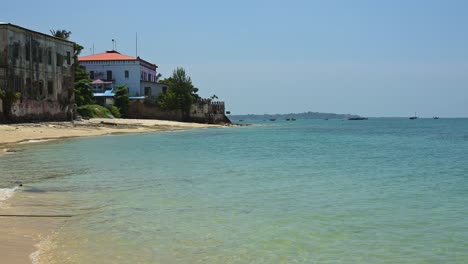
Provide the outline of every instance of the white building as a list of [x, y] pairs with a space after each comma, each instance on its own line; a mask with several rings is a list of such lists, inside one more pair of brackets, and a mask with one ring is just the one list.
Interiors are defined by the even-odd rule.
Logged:
[[90, 72], [90, 78], [94, 81], [99, 80], [112, 83], [111, 88], [116, 85], [125, 84], [129, 89], [129, 93], [130, 97], [155, 96], [167, 89], [166, 86], [157, 83], [157, 66], [138, 57], [134, 57], [121, 54], [114, 50], [103, 53], [78, 58], [80, 65], [85, 67], [88, 72]]

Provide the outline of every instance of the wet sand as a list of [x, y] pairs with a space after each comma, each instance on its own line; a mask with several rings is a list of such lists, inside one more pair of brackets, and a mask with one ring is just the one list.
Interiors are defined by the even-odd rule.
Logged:
[[26, 193], [18, 193], [6, 201], [1, 201], [0, 206], [0, 249], [1, 263], [21, 264], [40, 263], [38, 257], [37, 253], [39, 249], [39, 243], [44, 243], [47, 239], [56, 230], [67, 220], [66, 218], [34, 217], [27, 217], [5, 216], [6, 215], [36, 215], [40, 214], [52, 215], [56, 213], [47, 209], [47, 206], [38, 208], [36, 203], [48, 198], [45, 194], [43, 199], [37, 200], [31, 196]]

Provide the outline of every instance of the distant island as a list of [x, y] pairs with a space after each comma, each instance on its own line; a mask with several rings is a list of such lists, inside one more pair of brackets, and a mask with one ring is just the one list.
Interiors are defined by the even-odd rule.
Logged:
[[308, 112], [300, 113], [278, 114], [265, 114], [261, 115], [257, 114], [237, 115], [230, 115], [229, 117], [232, 121], [245, 120], [259, 120], [282, 119], [292, 118], [297, 119], [342, 119], [355, 118], [360, 117], [359, 115], [347, 114], [326, 113], [314, 112]]

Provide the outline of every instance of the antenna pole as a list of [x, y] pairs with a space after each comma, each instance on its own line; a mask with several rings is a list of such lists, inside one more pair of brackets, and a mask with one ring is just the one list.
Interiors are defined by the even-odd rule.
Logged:
[[136, 57], [138, 57], [138, 35], [136, 31]]

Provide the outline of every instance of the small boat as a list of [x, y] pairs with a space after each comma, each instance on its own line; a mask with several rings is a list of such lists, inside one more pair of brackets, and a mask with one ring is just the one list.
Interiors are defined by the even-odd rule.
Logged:
[[289, 121], [290, 121], [290, 118], [287, 118], [284, 120]]
[[271, 121], [276, 121], [276, 118], [271, 118], [273, 119], [268, 119]]
[[243, 119], [239, 119], [239, 122], [243, 122], [244, 120]]
[[439, 119], [439, 117], [435, 116], [434, 115], [433, 119]]
[[291, 118], [292, 121], [296, 121], [296, 119], [295, 118]]
[[416, 113], [415, 111], [415, 115], [411, 117], [408, 118], [411, 120], [419, 119], [418, 118], [416, 114]]
[[364, 117], [351, 117], [353, 118], [348, 118], [348, 120], [368, 120], [368, 118]]

